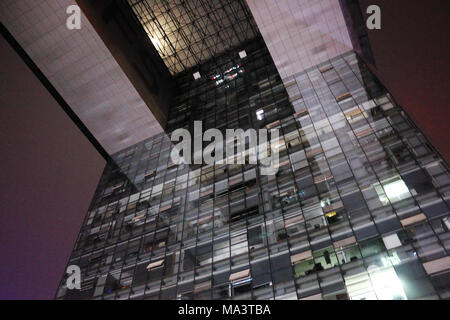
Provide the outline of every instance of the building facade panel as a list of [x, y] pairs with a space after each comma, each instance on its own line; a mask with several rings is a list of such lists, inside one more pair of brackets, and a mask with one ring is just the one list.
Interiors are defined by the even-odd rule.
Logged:
[[353, 49], [351, 40], [347, 30], [346, 23], [338, 1], [330, 0], [280, 0], [276, 1], [266, 0], [247, 0], [248, 5], [276, 65], [283, 80], [286, 78], [301, 72]]
[[6, 0], [0, 2], [0, 17], [1, 21], [71, 108], [107, 152], [112, 154], [161, 132], [163, 129], [124, 72], [83, 12], [81, 12], [81, 29], [67, 29], [66, 21], [70, 15], [65, 11], [76, 2], [68, 0], [51, 1], [47, 0]]
[[[192, 74], [182, 73], [176, 78], [178, 90], [169, 114], [166, 132], [116, 153], [113, 158], [117, 166], [106, 167], [68, 265], [79, 265], [82, 271], [82, 291], [67, 290], [63, 278], [56, 299], [331, 299], [445, 299], [449, 297], [448, 283], [449, 218], [448, 196], [450, 188], [449, 169], [389, 94], [353, 52], [348, 52], [282, 79], [262, 39], [257, 38], [201, 65], [202, 77], [195, 80]], [[280, 166], [276, 176], [261, 175], [261, 164], [227, 165], [174, 165], [170, 157], [173, 146], [170, 136], [174, 129], [185, 128], [191, 131], [195, 120], [203, 120], [203, 129], [270, 128], [279, 130], [280, 136], [276, 143]], [[239, 55], [244, 49], [246, 57]]]

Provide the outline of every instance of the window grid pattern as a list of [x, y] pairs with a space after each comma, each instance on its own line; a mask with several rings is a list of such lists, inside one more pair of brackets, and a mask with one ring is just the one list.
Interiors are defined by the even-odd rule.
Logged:
[[[64, 278], [57, 294], [58, 299], [82, 298], [89, 299], [420, 299], [449, 299], [449, 201], [450, 179], [448, 168], [401, 109], [353, 53], [347, 53], [285, 80], [283, 88], [289, 102], [285, 107], [290, 113], [275, 122], [280, 130], [280, 168], [277, 176], [261, 176], [257, 165], [205, 166], [171, 166], [169, 156], [172, 145], [168, 136], [162, 134], [116, 154], [114, 158], [119, 168], [107, 168], [101, 181], [69, 262], [81, 266], [83, 279], [82, 292], [66, 290]], [[206, 79], [196, 83], [193, 79], [180, 92], [171, 114], [177, 118], [192, 108], [192, 98], [210, 94], [214, 102], [241, 88], [245, 96], [255, 82], [264, 88], [265, 82], [258, 78], [248, 80], [261, 68], [249, 67], [252, 71], [241, 77], [249, 77], [240, 84], [228, 88], [212, 87]], [[173, 122], [173, 128], [184, 122], [212, 117], [217, 121], [228, 103], [204, 112], [195, 112], [193, 117]], [[237, 124], [235, 120], [226, 117], [226, 127]], [[280, 82], [269, 80], [269, 87], [277, 87]], [[271, 73], [264, 68], [263, 77], [270, 79]], [[258, 108], [274, 108], [258, 101]], [[259, 128], [253, 118], [248, 126]], [[180, 77], [180, 85], [186, 82]], [[248, 49], [251, 58], [254, 52]]]
[[202, 63], [257, 36], [259, 32], [247, 6], [246, 2], [242, 0], [164, 0], [127, 0], [171, 73], [176, 74]]

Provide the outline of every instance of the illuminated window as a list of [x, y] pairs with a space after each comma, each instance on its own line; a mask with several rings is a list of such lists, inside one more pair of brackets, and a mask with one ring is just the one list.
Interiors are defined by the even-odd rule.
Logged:
[[201, 78], [201, 76], [199, 72], [195, 72], [193, 75], [194, 79], [197, 80]]
[[256, 111], [256, 115], [258, 120], [263, 120], [264, 118], [264, 110], [262, 109], [260, 109]]
[[383, 184], [377, 184], [374, 186], [380, 200], [383, 204], [387, 204], [389, 200], [393, 203], [407, 198], [411, 196], [408, 188], [404, 182], [399, 176], [394, 178], [382, 183]]

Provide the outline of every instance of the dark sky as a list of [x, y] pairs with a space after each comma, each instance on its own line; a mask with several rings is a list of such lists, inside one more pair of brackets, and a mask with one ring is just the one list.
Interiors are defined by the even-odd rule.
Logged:
[[0, 299], [52, 299], [60, 279], [103, 169], [105, 162], [80, 131], [4, 39], [0, 35], [0, 150], [1, 157], [0, 164]]
[[[1, 37], [0, 42], [1, 61], [0, 78], [0, 146], [1, 150], [0, 209], [0, 298], [52, 299], [101, 174], [105, 162], [26, 66]], [[360, 0], [364, 4], [379, 4], [382, 8], [382, 30], [369, 32], [377, 65], [377, 72], [388, 88], [443, 154], [450, 160], [449, 99], [448, 95], [449, 69], [448, 15], [450, 2], [446, 0]]]
[[383, 83], [422, 131], [450, 164], [450, 87], [450, 43], [449, 39], [450, 29], [449, 19], [450, 1], [446, 0], [360, 0], [363, 13], [369, 4], [377, 4], [381, 7], [382, 30], [369, 31], [369, 35], [376, 62], [376, 72]]

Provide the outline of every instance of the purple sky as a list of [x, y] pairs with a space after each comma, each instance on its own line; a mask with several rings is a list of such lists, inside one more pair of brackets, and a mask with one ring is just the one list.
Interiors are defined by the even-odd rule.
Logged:
[[103, 159], [15, 52], [4, 39], [0, 36], [0, 114], [1, 124], [0, 129], [1, 167], [0, 190], [0, 299], [52, 299], [60, 279], [105, 164]]

